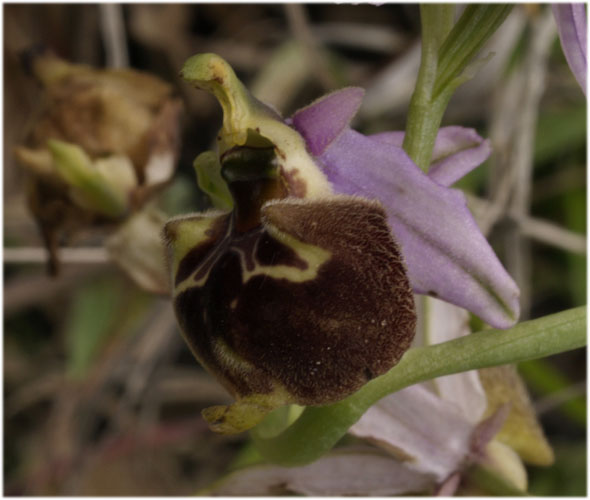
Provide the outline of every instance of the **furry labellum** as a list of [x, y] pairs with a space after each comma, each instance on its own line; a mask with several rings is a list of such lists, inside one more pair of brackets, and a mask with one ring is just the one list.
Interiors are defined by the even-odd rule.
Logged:
[[[402, 256], [388, 226], [386, 214], [380, 203], [353, 196], [334, 195], [328, 191], [314, 197], [313, 178], [296, 174], [295, 160], [306, 162], [307, 153], [297, 141], [284, 141], [286, 124], [273, 117], [279, 132], [274, 138], [269, 124], [247, 130], [236, 143], [231, 113], [224, 105], [225, 119], [219, 142], [226, 145], [219, 155], [219, 176], [231, 197], [231, 209], [178, 217], [169, 221], [164, 229], [172, 278], [174, 310], [185, 339], [198, 360], [218, 379], [237, 400], [233, 405], [208, 408], [203, 413], [213, 429], [225, 433], [239, 432], [257, 424], [266, 413], [284, 404], [321, 405], [338, 401], [356, 391], [369, 380], [391, 369], [409, 347], [414, 334], [416, 318], [412, 293]], [[230, 90], [238, 85], [231, 68], [218, 58], [214, 58], [217, 79]], [[244, 100], [241, 109], [248, 109], [253, 121], [264, 112]], [[193, 75], [193, 81], [204, 79], [203, 74]], [[235, 139], [222, 134], [231, 129]], [[200, 60], [201, 67], [212, 68]]]

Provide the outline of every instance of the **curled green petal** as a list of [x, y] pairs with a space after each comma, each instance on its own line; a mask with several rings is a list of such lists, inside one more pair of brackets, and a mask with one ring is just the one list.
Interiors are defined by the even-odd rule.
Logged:
[[246, 142], [250, 116], [255, 112], [256, 104], [238, 78], [229, 64], [224, 60], [215, 54], [208, 53], [195, 55], [186, 61], [180, 75], [188, 82], [203, 90], [210, 92], [217, 98], [223, 109], [224, 116], [223, 131], [227, 142], [243, 146]]

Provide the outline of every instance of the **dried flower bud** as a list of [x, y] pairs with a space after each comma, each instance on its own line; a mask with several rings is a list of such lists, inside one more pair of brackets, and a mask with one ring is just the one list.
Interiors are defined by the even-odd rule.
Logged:
[[172, 87], [155, 77], [128, 69], [96, 69], [88, 66], [69, 64], [46, 51], [31, 54], [29, 64], [33, 74], [43, 87], [44, 105], [24, 144], [16, 149], [17, 160], [29, 171], [29, 204], [43, 234], [52, 256], [51, 268], [56, 271], [55, 249], [62, 239], [83, 227], [117, 223], [144, 204], [149, 197], [169, 180], [174, 171], [178, 148], [180, 101], [172, 98]]

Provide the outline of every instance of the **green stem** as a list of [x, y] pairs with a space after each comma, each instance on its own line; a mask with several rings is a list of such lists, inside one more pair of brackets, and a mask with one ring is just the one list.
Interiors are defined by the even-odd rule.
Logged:
[[454, 6], [442, 4], [422, 4], [420, 8], [422, 31], [421, 63], [414, 92], [411, 99], [403, 147], [408, 154], [419, 167], [426, 171], [429, 165], [435, 139], [444, 109], [432, 109], [432, 93], [436, 84], [439, 49], [453, 26]]
[[331, 449], [353, 424], [358, 421], [368, 408], [387, 395], [419, 382], [450, 374], [544, 357], [584, 346], [586, 342], [586, 306], [518, 324], [509, 330], [486, 330], [436, 345], [411, 349], [407, 352], [399, 363], [386, 374], [373, 380], [351, 396], [335, 404], [321, 407], [307, 407], [298, 420], [276, 437], [263, 439], [254, 428], [252, 435], [257, 448], [266, 460], [285, 466], [296, 466], [312, 462]]

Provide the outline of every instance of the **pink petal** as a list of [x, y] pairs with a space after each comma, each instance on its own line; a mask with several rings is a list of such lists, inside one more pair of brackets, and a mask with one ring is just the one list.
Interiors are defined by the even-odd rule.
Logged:
[[415, 292], [432, 295], [470, 310], [495, 327], [508, 328], [517, 321], [519, 313], [519, 291], [513, 280], [506, 272], [477, 226], [466, 205], [464, 195], [459, 191], [446, 188], [430, 180], [410, 159], [402, 149], [364, 136], [349, 129], [340, 135], [318, 159], [324, 167], [324, 172], [337, 191], [380, 200], [384, 204], [394, 236], [400, 245], [407, 264], [410, 281]]
[[340, 449], [307, 466], [290, 468], [268, 465], [253, 466], [234, 472], [206, 492], [222, 496], [249, 496], [274, 495], [286, 491], [310, 496], [375, 495], [379, 496], [426, 492], [432, 487], [434, 482], [431, 476], [412, 471], [400, 462], [385, 454], [369, 447], [348, 449]]
[[576, 79], [580, 85], [585, 95], [586, 94], [587, 70], [587, 21], [585, 3], [564, 3], [562, 4], [553, 4], [552, 8], [557, 24], [562, 48], [567, 61]]
[[316, 156], [321, 154], [348, 126], [360, 106], [364, 93], [364, 89], [355, 87], [348, 87], [322, 97], [311, 104], [297, 111], [291, 120], [292, 124], [305, 139], [310, 152]]
[[491, 153], [491, 145], [489, 140], [484, 140], [472, 129], [456, 126], [448, 126], [440, 129], [435, 142], [432, 160], [428, 175], [432, 180], [444, 186], [450, 186], [469, 172], [484, 162]]
[[[440, 129], [436, 139], [428, 175], [432, 180], [444, 186], [450, 186], [469, 172], [483, 163], [491, 153], [491, 146], [489, 140], [485, 140], [477, 134], [475, 130], [458, 126], [448, 126]], [[372, 138], [388, 144], [400, 147], [402, 146], [405, 133], [396, 131], [376, 134], [369, 136]]]
[[365, 438], [404, 457], [411, 469], [427, 474], [434, 474], [440, 483], [460, 466], [470, 452], [472, 431], [476, 427], [464, 418], [456, 406], [439, 398], [422, 385], [414, 385], [388, 396], [370, 408], [349, 432], [355, 436]]

